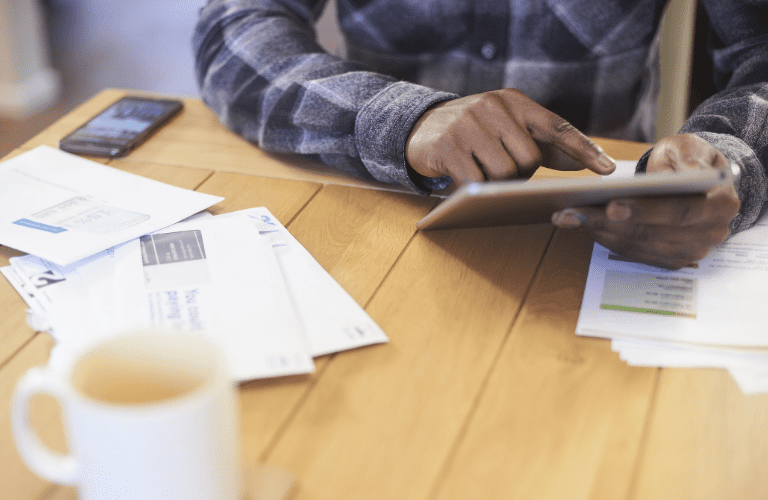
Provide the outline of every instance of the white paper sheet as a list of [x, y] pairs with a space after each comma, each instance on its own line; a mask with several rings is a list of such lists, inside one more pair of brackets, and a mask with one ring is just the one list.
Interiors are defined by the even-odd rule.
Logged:
[[46, 146], [40, 146], [0, 164], [0, 243], [37, 256], [60, 265], [65, 266], [136, 237], [164, 228], [216, 203], [224, 198], [187, 190], [125, 172]]
[[311, 255], [266, 208], [260, 207], [216, 216], [216, 218], [229, 217], [247, 218], [263, 234], [269, 236], [274, 246], [282, 272], [301, 319], [308, 344], [312, 357], [373, 344], [388, 342], [388, 338], [382, 330], [340, 285], [320, 265]]
[[[59, 342], [65, 343], [72, 347], [85, 346], [94, 340], [119, 333], [124, 330], [121, 324], [115, 320], [114, 274], [114, 247], [66, 266], [61, 266], [32, 255], [10, 258], [11, 267], [23, 282], [27, 301], [34, 313], [27, 317], [31, 327], [48, 332]], [[31, 299], [36, 306], [32, 306]]]
[[768, 311], [765, 307], [768, 278], [768, 225], [764, 219], [752, 228], [733, 236], [726, 242], [715, 247], [697, 266], [671, 271], [626, 261], [599, 245], [595, 246], [577, 328], [578, 334], [605, 337], [619, 336], [714, 345], [768, 347]]
[[728, 369], [745, 394], [768, 392], [768, 310], [765, 306], [765, 298], [768, 291], [768, 217], [763, 217], [756, 225], [713, 248], [707, 256], [696, 264], [677, 271], [671, 271], [628, 261], [595, 244], [576, 331], [578, 335], [612, 338], [612, 348], [630, 365], [680, 367], [707, 367]]
[[47, 315], [37, 299], [34, 289], [28, 286], [24, 279], [17, 270], [10, 265], [0, 268], [0, 272], [18, 293], [27, 305], [27, 322], [34, 331], [49, 331], [51, 328]]
[[755, 371], [768, 370], [768, 349], [752, 349], [726, 348], [686, 343], [677, 343], [649, 340], [627, 339], [614, 339], [612, 341], [612, 349], [617, 352], [624, 361], [633, 366], [699, 367], [712, 368], [745, 368]]
[[624, 178], [631, 177], [635, 175], [635, 169], [637, 162], [633, 161], [621, 160], [616, 160], [616, 169], [611, 174], [604, 176], [600, 177], [601, 179], [616, 178]]
[[315, 368], [305, 344], [302, 330], [269, 239], [260, 235], [249, 221], [239, 218], [223, 219], [211, 218], [181, 224], [128, 243], [115, 251], [116, 267], [115, 280], [119, 322], [129, 329], [155, 328], [207, 335], [222, 343], [228, 358], [234, 378], [239, 381], [312, 372]]
[[728, 369], [729, 373], [745, 395], [768, 393], [768, 371], [761, 370], [759, 371], [752, 370], [748, 368], [735, 367]]

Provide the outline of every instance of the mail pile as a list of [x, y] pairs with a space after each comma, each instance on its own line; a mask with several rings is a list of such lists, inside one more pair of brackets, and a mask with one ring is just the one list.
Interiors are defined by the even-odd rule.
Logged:
[[[130, 331], [150, 329], [164, 334], [205, 335], [217, 340], [227, 354], [233, 378], [238, 381], [313, 372], [312, 357], [389, 340], [369, 316], [264, 207], [215, 216], [201, 211], [222, 198], [163, 185], [49, 148], [42, 147], [0, 164], [0, 198], [24, 184], [28, 200], [15, 200], [25, 207], [0, 202], [0, 242], [31, 253], [11, 259], [0, 271], [28, 304], [28, 322], [34, 329], [48, 332], [58, 341], [50, 359], [53, 365], [100, 339]], [[59, 176], [52, 179], [49, 170], [58, 170]], [[148, 199], [160, 196], [164, 204]], [[84, 253], [88, 256], [71, 261]]]
[[768, 393], [768, 309], [764, 306], [768, 289], [768, 218], [764, 218], [752, 228], [736, 235], [712, 249], [706, 257], [693, 265], [674, 271], [657, 268], [629, 261], [596, 244], [594, 250], [577, 327], [577, 334], [612, 339], [612, 348], [630, 365], [693, 368], [726, 368], [744, 394]]

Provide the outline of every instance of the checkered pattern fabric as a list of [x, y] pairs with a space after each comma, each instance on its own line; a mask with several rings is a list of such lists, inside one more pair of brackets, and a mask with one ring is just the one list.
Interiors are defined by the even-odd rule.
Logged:
[[[652, 139], [658, 83], [658, 27], [665, 0], [337, 0], [338, 16], [348, 51], [344, 59], [325, 53], [316, 41], [313, 24], [322, 11], [326, 0], [211, 0], [201, 12], [193, 39], [201, 96], [227, 126], [266, 150], [300, 153], [354, 175], [407, 185], [416, 191], [444, 188], [451, 179], [424, 179], [405, 168], [404, 145], [414, 123], [427, 108], [439, 102], [489, 90], [514, 87], [590, 135], [648, 141]], [[762, 2], [741, 0], [702, 0], [710, 15], [713, 29], [711, 38], [716, 82], [726, 93], [708, 102], [686, 125], [686, 131], [696, 132], [722, 149], [729, 158], [745, 165], [745, 211], [740, 227], [753, 222], [766, 200], [767, 133], [763, 123], [768, 113], [767, 91], [762, 82], [768, 82], [768, 13]]]

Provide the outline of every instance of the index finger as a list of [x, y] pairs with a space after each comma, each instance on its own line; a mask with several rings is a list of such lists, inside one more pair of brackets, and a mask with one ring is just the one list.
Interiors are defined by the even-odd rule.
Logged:
[[552, 144], [566, 154], [592, 171], [602, 175], [608, 174], [614, 171], [616, 166], [615, 161], [604, 152], [601, 147], [593, 142], [565, 119], [542, 107], [538, 110], [533, 110], [526, 114], [526, 124], [533, 138], [539, 141]]

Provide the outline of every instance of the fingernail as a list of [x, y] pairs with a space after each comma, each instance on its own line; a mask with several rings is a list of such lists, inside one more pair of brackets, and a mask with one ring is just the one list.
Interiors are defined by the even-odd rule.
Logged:
[[609, 219], [613, 221], [625, 221], [631, 217], [632, 213], [632, 209], [630, 205], [623, 202], [613, 201], [609, 203], [606, 209], [606, 214]]
[[584, 214], [573, 209], [566, 209], [553, 214], [551, 220], [553, 224], [561, 228], [569, 229], [574, 228], [578, 228], [586, 220], [586, 216]]
[[602, 153], [597, 161], [604, 171], [613, 171], [616, 166], [615, 160], [606, 154]]

